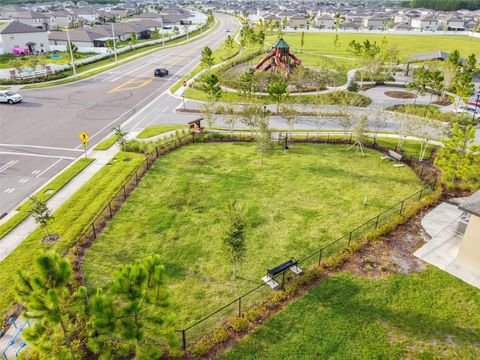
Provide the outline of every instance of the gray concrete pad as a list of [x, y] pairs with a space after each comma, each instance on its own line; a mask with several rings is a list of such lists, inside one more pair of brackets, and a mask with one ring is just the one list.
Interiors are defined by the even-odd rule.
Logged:
[[414, 253], [415, 256], [478, 288], [480, 288], [480, 270], [473, 268], [457, 259], [459, 249], [463, 236], [455, 231], [458, 219], [462, 212], [454, 205], [442, 203], [426, 215], [422, 220], [422, 225], [427, 233], [432, 237], [426, 244]]

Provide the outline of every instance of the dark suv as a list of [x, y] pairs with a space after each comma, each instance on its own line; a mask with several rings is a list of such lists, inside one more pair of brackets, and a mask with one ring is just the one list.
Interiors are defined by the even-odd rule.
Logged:
[[157, 77], [163, 77], [169, 74], [168, 70], [164, 68], [158, 68], [160, 69], [155, 69], [154, 72], [154, 76]]

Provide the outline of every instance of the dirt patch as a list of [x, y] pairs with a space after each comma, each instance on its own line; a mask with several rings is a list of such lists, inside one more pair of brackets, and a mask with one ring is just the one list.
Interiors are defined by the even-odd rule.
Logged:
[[416, 95], [405, 91], [388, 91], [384, 92], [384, 96], [385, 95], [392, 98], [401, 99], [412, 99], [416, 98]]
[[42, 240], [42, 242], [48, 244], [52, 244], [56, 242], [59, 238], [59, 235], [55, 234], [51, 234], [47, 236], [45, 236]]
[[432, 102], [432, 104], [435, 104], [441, 106], [448, 106], [452, 104], [452, 99], [450, 97], [447, 96], [439, 98]]
[[413, 253], [427, 241], [430, 239], [429, 235], [424, 231], [421, 225], [421, 220], [426, 212], [421, 212], [409, 221], [391, 232], [374, 243], [366, 246], [352, 255], [337, 271], [348, 271], [363, 276], [375, 278], [380, 278], [388, 274], [395, 273], [401, 273], [406, 274], [421, 271], [425, 268], [426, 264], [421, 260], [415, 257]]

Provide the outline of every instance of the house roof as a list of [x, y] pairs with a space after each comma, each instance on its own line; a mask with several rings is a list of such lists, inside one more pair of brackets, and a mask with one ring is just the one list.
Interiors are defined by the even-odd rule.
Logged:
[[48, 19], [46, 18], [50, 17], [45, 14], [32, 11], [24, 11], [26, 12], [21, 12], [16, 14], [14, 17], [14, 18], [25, 19]]
[[460, 202], [459, 209], [460, 209], [476, 216], [480, 217], [480, 190], [479, 190], [473, 194], [461, 203]]
[[0, 26], [0, 34], [7, 34], [24, 33], [45, 32], [44, 30], [16, 21], [11, 21], [11, 22], [1, 25]]
[[[91, 29], [75, 29], [69, 31], [69, 36], [71, 41], [84, 42], [91, 42], [96, 39], [103, 37], [106, 35], [98, 32]], [[64, 31], [52, 31], [48, 36], [49, 41], [50, 40], [63, 41], [67, 41], [67, 33]]]

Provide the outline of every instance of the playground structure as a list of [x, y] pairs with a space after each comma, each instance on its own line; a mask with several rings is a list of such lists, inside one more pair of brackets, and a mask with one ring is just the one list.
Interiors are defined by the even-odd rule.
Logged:
[[30, 55], [30, 51], [28, 47], [17, 47], [13, 48], [12, 52], [14, 56], [26, 56]]
[[[302, 63], [300, 59], [290, 52], [288, 44], [283, 38], [279, 38], [277, 42], [273, 46], [271, 51], [256, 65], [255, 70], [263, 69], [263, 71], [274, 70], [281, 70], [285, 69], [289, 74], [293, 67], [300, 65]], [[263, 66], [268, 60], [272, 60], [267, 66], [263, 67]]]

